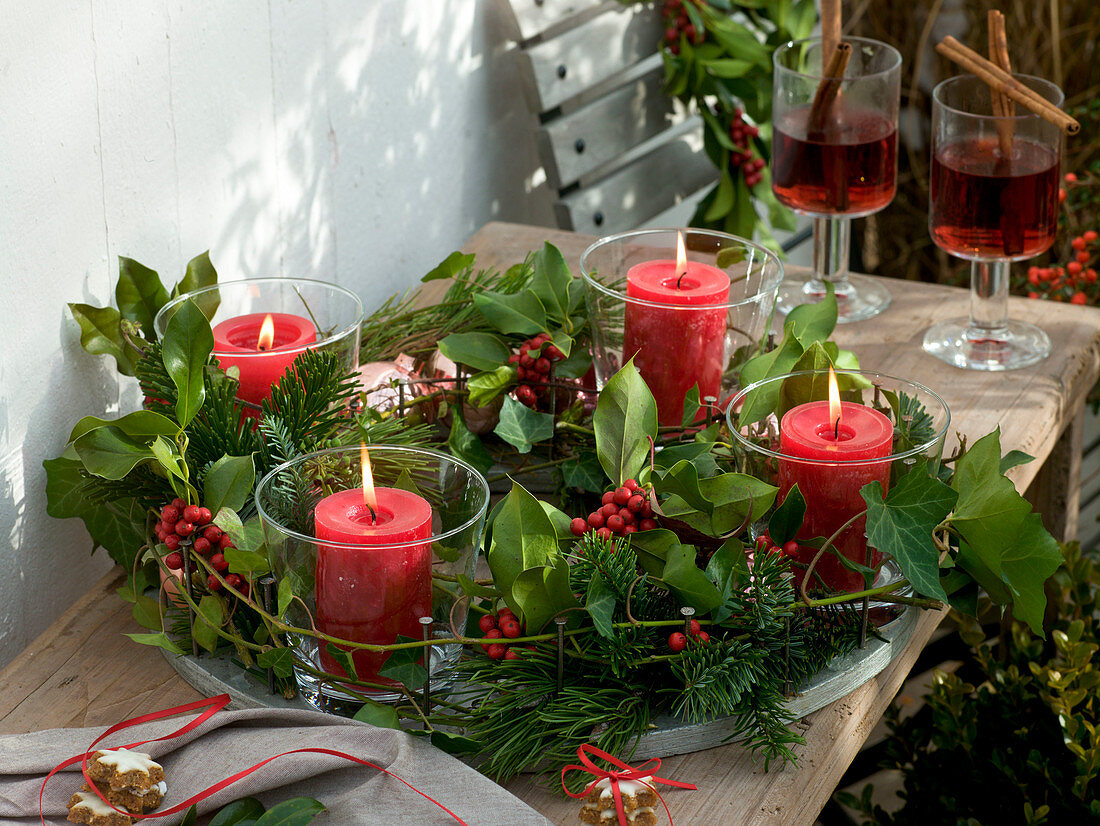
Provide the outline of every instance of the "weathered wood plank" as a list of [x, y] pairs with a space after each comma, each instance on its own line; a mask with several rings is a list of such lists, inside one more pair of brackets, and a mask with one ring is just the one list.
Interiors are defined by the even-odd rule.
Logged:
[[511, 39], [518, 41], [526, 41], [534, 39], [549, 31], [567, 27], [577, 19], [584, 19], [585, 15], [601, 8], [613, 8], [615, 3], [604, 0], [500, 0], [500, 5], [508, 8], [503, 15], [510, 30]]

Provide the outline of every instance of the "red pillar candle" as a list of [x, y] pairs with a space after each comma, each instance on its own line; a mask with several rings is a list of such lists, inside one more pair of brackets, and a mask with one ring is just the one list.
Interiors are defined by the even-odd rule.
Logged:
[[[792, 458], [778, 462], [779, 498], [781, 502], [796, 482], [806, 502], [806, 515], [797, 538], [830, 537], [849, 519], [866, 508], [859, 491], [866, 484], [879, 480], [885, 493], [889, 486], [890, 462], [882, 461], [892, 450], [893, 427], [886, 415], [861, 404], [837, 400], [839, 412], [830, 412], [830, 401], [810, 402], [793, 408], [783, 416], [780, 426], [780, 453]], [[848, 592], [863, 590], [863, 576], [844, 567], [834, 555], [825, 553], [814, 568], [829, 587]], [[835, 540], [836, 550], [850, 560], [866, 565], [865, 517], [860, 517]], [[799, 551], [798, 560], [809, 564], [817, 550]], [[878, 566], [882, 556], [876, 550], [871, 556], [871, 566]], [[799, 462], [796, 457], [813, 461]]]
[[[724, 306], [729, 300], [730, 278], [722, 269], [702, 262], [687, 261], [683, 251], [681, 235], [677, 260], [654, 260], [638, 264], [628, 269], [623, 339], [623, 362], [633, 357], [635, 365], [655, 397], [660, 426], [676, 426], [682, 423], [684, 398], [690, 389], [698, 384], [700, 398], [720, 396], [722, 375], [726, 363], [725, 350], [727, 313]], [[630, 298], [653, 302], [648, 304], [633, 302]]]
[[[432, 554], [429, 539], [432, 534], [432, 509], [423, 497], [401, 489], [374, 487], [375, 500], [369, 508], [362, 489], [340, 491], [319, 501], [314, 514], [315, 535], [318, 540], [315, 590], [317, 627], [322, 632], [350, 641], [383, 645], [395, 643], [398, 634], [421, 639], [419, 618], [432, 613], [431, 570]], [[356, 650], [352, 656], [359, 679], [376, 682], [392, 682], [378, 677], [378, 671], [389, 654]], [[320, 661], [324, 670], [338, 675], [345, 672], [320, 643]], [[323, 544], [327, 541], [345, 543], [344, 547]]]
[[[277, 383], [303, 347], [316, 341], [316, 328], [310, 320], [296, 315], [283, 313], [254, 313], [231, 318], [221, 322], [213, 328], [214, 344], [213, 352], [223, 370], [235, 365], [239, 370], [239, 398], [258, 405], [270, 396], [272, 386]], [[268, 317], [273, 325], [269, 336], [263, 334], [263, 328]]]

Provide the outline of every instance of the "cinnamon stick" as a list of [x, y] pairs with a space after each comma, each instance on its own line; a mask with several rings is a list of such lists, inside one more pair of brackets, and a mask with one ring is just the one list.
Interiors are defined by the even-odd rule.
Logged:
[[1080, 131], [1080, 123], [1032, 90], [1020, 83], [999, 67], [972, 50], [958, 42], [955, 38], [948, 36], [935, 46], [936, 51], [986, 82], [992, 89], [1002, 92], [1013, 100], [1071, 135], [1076, 134]]
[[823, 131], [833, 104], [839, 92], [851, 54], [852, 48], [849, 43], [841, 42], [834, 49], [823, 74], [824, 75], [816, 91], [810, 110], [807, 123], [807, 130], [810, 134]]
[[842, 23], [841, 0], [821, 0], [822, 58], [823, 69], [841, 41], [842, 29]]
[[[1008, 50], [1004, 16], [999, 10], [991, 9], [988, 13], [988, 42], [989, 60], [1009, 75], [1012, 71]], [[1014, 124], [1010, 119], [996, 122], [1000, 151], [1004, 159], [1011, 159], [1012, 155]], [[992, 111], [995, 116], [1002, 118], [1012, 118], [1015, 114], [1015, 105], [1010, 97], [1000, 91], [991, 88]]]

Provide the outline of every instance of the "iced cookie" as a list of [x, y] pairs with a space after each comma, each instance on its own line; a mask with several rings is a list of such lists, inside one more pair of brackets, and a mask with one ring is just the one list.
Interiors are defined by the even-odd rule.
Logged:
[[[658, 802], [657, 793], [643, 784], [627, 780], [619, 780], [619, 787], [627, 823], [631, 826], [657, 826], [658, 822], [655, 807]], [[579, 815], [581, 821], [596, 826], [618, 826], [619, 822], [610, 779], [604, 778], [597, 783], [584, 798], [584, 804]]]

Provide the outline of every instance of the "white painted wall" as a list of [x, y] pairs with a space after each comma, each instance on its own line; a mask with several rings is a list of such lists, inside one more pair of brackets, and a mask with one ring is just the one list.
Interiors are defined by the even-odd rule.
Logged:
[[79, 520], [54, 521], [45, 514], [43, 459], [59, 454], [71, 425], [82, 415], [133, 409], [138, 399], [130, 382], [119, 383], [108, 360], [86, 355], [64, 302], [106, 303], [112, 298], [119, 254], [136, 258], [174, 281], [192, 256], [208, 248], [222, 279], [267, 274], [303, 275], [332, 280], [358, 292], [368, 308], [411, 284], [490, 218], [550, 224], [548, 197], [528, 193], [538, 163], [494, 0], [55, 0], [0, 0], [0, 286], [6, 311], [0, 329], [0, 666], [9, 661], [110, 567], [105, 552], [89, 555], [91, 543]]

